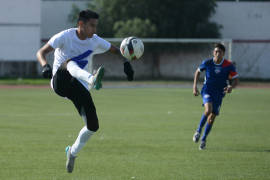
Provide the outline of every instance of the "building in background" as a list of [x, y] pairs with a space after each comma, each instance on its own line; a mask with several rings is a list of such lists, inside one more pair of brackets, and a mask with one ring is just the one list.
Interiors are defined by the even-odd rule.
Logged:
[[89, 0], [60, 0], [42, 0], [41, 7], [41, 38], [45, 41], [51, 37], [53, 35], [63, 30], [74, 26], [74, 24], [73, 24], [68, 21], [68, 17], [71, 12], [73, 4], [74, 5], [75, 5], [81, 9], [85, 9]]
[[16, 77], [19, 76], [32, 76], [33, 74], [37, 74], [36, 62], [34, 62], [36, 58], [34, 53], [40, 48], [40, 36], [41, 28], [40, 30], [41, 18], [40, 14], [41, 10], [41, 0], [1, 0], [0, 13], [0, 76]]
[[236, 62], [239, 73], [242, 78], [255, 79], [270, 79], [270, 66], [266, 65], [270, 63], [270, 20], [270, 1], [266, 1], [264, 2], [260, 1], [255, 2], [245, 1], [241, 1], [239, 2], [218, 2], [218, 5], [216, 9], [216, 14], [212, 18], [213, 21], [217, 22], [223, 26], [221, 33], [223, 38], [228, 38], [233, 39], [232, 60]]

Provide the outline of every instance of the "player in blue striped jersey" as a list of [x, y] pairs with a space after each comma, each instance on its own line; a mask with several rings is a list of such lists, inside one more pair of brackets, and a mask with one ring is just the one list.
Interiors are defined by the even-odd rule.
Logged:
[[[206, 147], [206, 140], [207, 136], [210, 132], [213, 125], [215, 119], [218, 114], [219, 116], [219, 112], [222, 102], [222, 100], [226, 93], [231, 93], [233, 88], [235, 88], [238, 83], [238, 74], [234, 66], [231, 61], [224, 59], [225, 49], [224, 45], [220, 44], [215, 44], [213, 52], [213, 58], [205, 60], [202, 63], [196, 71], [194, 75], [193, 94], [198, 97], [199, 93], [197, 86], [197, 83], [201, 72], [205, 70], [205, 80], [201, 91], [201, 95], [203, 100], [204, 109], [205, 109], [197, 129], [193, 137], [193, 141], [197, 143], [200, 138], [202, 129], [206, 122], [206, 124], [199, 148], [201, 150]], [[228, 83], [229, 80], [232, 83]]]

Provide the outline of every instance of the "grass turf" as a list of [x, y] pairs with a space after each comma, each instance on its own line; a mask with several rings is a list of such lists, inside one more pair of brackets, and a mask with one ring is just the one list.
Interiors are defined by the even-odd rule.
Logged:
[[224, 99], [220, 115], [217, 119], [207, 141], [207, 149], [203, 151], [198, 151], [198, 144], [192, 143], [192, 136], [199, 122], [203, 109], [201, 105], [201, 99], [192, 96], [191, 89], [183, 88], [130, 88], [104, 89], [92, 92], [100, 121], [100, 129], [91, 139], [82, 150], [76, 160], [75, 168], [73, 174], [68, 174], [65, 169], [65, 146], [73, 143], [83, 124], [71, 102], [59, 97], [49, 89], [31, 89], [16, 88], [12, 89], [0, 89], [0, 165], [0, 179], [37, 180], [49, 179], [58, 180], [68, 179], [77, 180], [121, 180], [136, 179], [140, 180], [197, 179], [213, 180], [220, 179], [243, 180], [256, 179], [260, 180], [269, 179], [270, 159], [269, 117], [270, 97], [269, 89], [238, 89]]

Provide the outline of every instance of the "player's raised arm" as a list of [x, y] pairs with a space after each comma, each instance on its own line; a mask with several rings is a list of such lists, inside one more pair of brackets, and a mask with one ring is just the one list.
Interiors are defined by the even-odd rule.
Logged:
[[[134, 78], [134, 71], [129, 61], [125, 58], [123, 58], [124, 70], [124, 71], [127, 76], [128, 81], [132, 81]], [[118, 54], [122, 56], [120, 51], [119, 48], [115, 47], [117, 46], [111, 45], [110, 52], [115, 53], [113, 54]]]
[[39, 49], [36, 55], [37, 56], [37, 60], [38, 60], [42, 67], [42, 74], [44, 78], [51, 78], [52, 76], [52, 70], [51, 66], [47, 63], [46, 56], [48, 53], [54, 50], [47, 42], [41, 49]]

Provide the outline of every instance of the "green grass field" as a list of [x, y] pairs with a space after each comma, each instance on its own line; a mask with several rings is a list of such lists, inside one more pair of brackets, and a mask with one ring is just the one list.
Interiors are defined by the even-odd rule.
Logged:
[[73, 174], [68, 174], [65, 169], [65, 146], [73, 143], [83, 124], [71, 102], [59, 97], [49, 89], [43, 88], [29, 89], [17, 88], [9, 89], [1, 88], [0, 96], [0, 179], [31, 180], [142, 180], [199, 180], [225, 180], [229, 179], [233, 180], [270, 179], [270, 136], [269, 132], [270, 124], [270, 89], [238, 89], [224, 99], [221, 114], [217, 119], [208, 139], [207, 149], [203, 151], [198, 151], [198, 144], [193, 143], [192, 137], [199, 121], [203, 110], [200, 97], [193, 97], [191, 89], [187, 88], [107, 88], [92, 93], [100, 121], [100, 129], [92, 138], [82, 150], [76, 160], [76, 164]]

